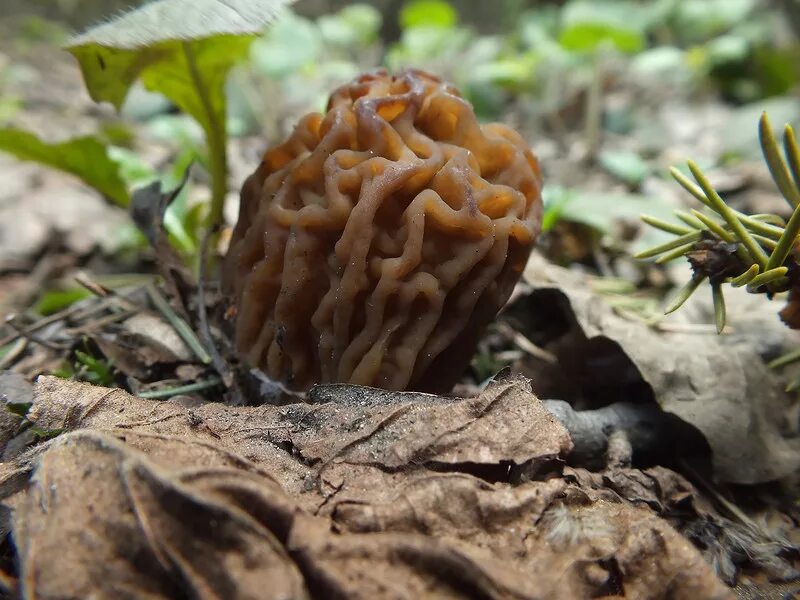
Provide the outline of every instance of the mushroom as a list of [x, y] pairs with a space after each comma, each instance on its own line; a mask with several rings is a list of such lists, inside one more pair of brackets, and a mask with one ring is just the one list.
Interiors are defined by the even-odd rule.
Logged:
[[503, 124], [480, 125], [469, 102], [451, 85], [430, 74], [414, 69], [393, 76], [383, 70], [363, 75], [332, 92], [325, 115], [314, 113], [303, 117], [287, 140], [264, 153], [262, 162], [243, 185], [239, 216], [223, 266], [223, 286], [235, 306], [235, 346], [245, 362], [299, 392], [318, 382], [347, 382], [396, 390], [448, 391], [464, 372], [483, 330], [506, 302], [525, 265], [542, 223], [540, 166], [521, 136]]

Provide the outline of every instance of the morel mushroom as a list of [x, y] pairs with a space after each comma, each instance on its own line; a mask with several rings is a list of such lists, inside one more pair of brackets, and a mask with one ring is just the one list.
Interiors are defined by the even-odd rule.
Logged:
[[244, 361], [294, 390], [303, 390], [318, 382], [348, 382], [397, 390], [448, 391], [463, 373], [475, 349], [479, 336], [508, 298], [525, 265], [541, 225], [541, 173], [537, 162], [520, 135], [502, 124], [479, 125], [470, 104], [450, 85], [422, 71], [406, 71], [394, 77], [384, 71], [363, 75], [333, 92], [326, 113], [305, 115], [286, 141], [266, 152], [260, 165], [243, 185], [239, 217], [224, 265], [224, 286], [235, 302], [235, 343]]

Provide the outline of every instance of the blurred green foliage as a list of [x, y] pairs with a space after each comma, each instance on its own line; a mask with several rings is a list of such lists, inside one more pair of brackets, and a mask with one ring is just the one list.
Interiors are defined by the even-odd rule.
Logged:
[[[112, 97], [118, 105], [129, 94], [122, 114], [145, 123], [146, 134], [176, 147], [173, 162], [166, 172], [158, 172], [130, 149], [136, 140], [123, 128], [104, 128], [97, 136], [96, 153], [113, 186], [87, 180], [86, 170], [45, 155], [51, 149], [38, 144], [39, 160], [71, 171], [122, 205], [127, 201], [127, 190], [159, 178], [165, 187], [174, 187], [190, 163], [214, 172], [215, 212], [219, 212], [225, 177], [219, 158], [222, 148], [209, 152], [205, 141], [215, 134], [218, 142], [230, 136], [264, 132], [278, 138], [297, 113], [323, 109], [331, 89], [361, 72], [383, 65], [394, 71], [408, 66], [428, 69], [455, 83], [473, 104], [480, 119], [489, 120], [507, 116], [542, 119], [553, 132], [573, 126], [565, 121], [574, 105], [585, 106], [573, 121], [586, 122], [587, 139], [599, 130], [627, 136], [635, 128], [630, 112], [598, 109], [598, 97], [608, 76], [634, 78], [644, 87], [677, 85], [689, 93], [718, 92], [738, 104], [784, 95], [800, 82], [800, 45], [776, 9], [766, 10], [760, 0], [570, 0], [560, 3], [507, 0], [496, 4], [505, 28], [499, 33], [487, 33], [460, 15], [460, 9], [474, 12], [468, 4], [443, 0], [407, 0], [396, 13], [386, 17], [371, 3], [354, 3], [311, 20], [287, 10], [249, 45], [247, 63], [235, 68], [221, 96], [220, 80], [232, 63], [223, 51], [229, 42], [237, 55], [248, 45], [227, 39], [237, 35], [198, 37], [196, 50], [206, 50], [194, 62], [204, 76], [213, 76], [212, 113], [196, 104], [195, 89], [177, 91], [172, 62], [147, 64], [159, 77], [149, 83], [197, 118], [171, 114], [172, 104], [164, 96], [150, 94], [98, 66], [95, 55], [102, 48], [104, 62], [134, 59], [138, 54], [125, 48], [113, 52], [91, 37], [74, 51], [83, 57], [84, 70], [103, 83], [90, 86], [97, 97]], [[612, 219], [641, 210], [640, 186], [655, 168], [636, 151], [595, 147], [597, 163], [629, 191], [603, 198], [565, 189], [555, 191], [548, 200], [545, 224], [551, 227], [559, 218], [575, 219], [606, 233]], [[166, 225], [173, 243], [190, 262], [196, 257], [204, 224], [213, 220], [208, 204], [190, 200], [188, 185], [167, 212]], [[19, 97], [3, 93], [4, 81], [13, 78], [13, 69], [0, 70], [0, 126], [12, 122], [21, 107]], [[62, 36], [34, 19], [19, 31], [22, 39]], [[160, 37], [150, 45], [174, 50], [175, 40]], [[383, 38], [388, 24], [399, 26], [396, 37]], [[225, 109], [222, 131], [213, 116]], [[733, 156], [750, 142], [736, 143]], [[144, 243], [141, 237], [132, 236], [131, 243]]]

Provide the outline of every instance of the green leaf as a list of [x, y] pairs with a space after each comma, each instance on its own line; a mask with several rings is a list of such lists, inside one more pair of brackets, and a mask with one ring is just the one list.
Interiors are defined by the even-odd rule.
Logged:
[[227, 187], [227, 171], [224, 85], [230, 68], [238, 61], [246, 57], [250, 44], [262, 29], [278, 17], [279, 12], [294, 0], [157, 0], [125, 14], [72, 39], [66, 48], [78, 59], [89, 94], [97, 102], [107, 101], [120, 108], [133, 82], [140, 78], [148, 90], [161, 93], [198, 121], [204, 129], [209, 149], [212, 186], [212, 206], [209, 216], [209, 225], [220, 221]]
[[621, 219], [627, 219], [635, 222], [639, 220], [641, 214], [646, 213], [667, 222], [672, 218], [672, 206], [663, 201], [634, 194], [597, 193], [581, 191], [575, 191], [570, 194], [568, 201], [560, 207], [560, 217], [565, 220], [582, 223], [592, 227], [603, 233], [610, 233], [614, 223]]
[[12, 402], [8, 401], [5, 406], [8, 412], [24, 418], [27, 414], [32, 406], [32, 402]]
[[119, 165], [109, 157], [106, 146], [97, 138], [93, 136], [80, 137], [59, 143], [46, 143], [30, 132], [13, 128], [0, 128], [0, 150], [8, 152], [20, 159], [34, 161], [74, 175], [118, 205], [127, 207], [129, 200], [129, 195], [119, 171]]
[[559, 39], [560, 44], [566, 49], [577, 52], [595, 52], [600, 46], [610, 44], [622, 52], [631, 53], [641, 51], [645, 46], [645, 34], [648, 23], [647, 14], [641, 5], [629, 2], [600, 3], [583, 0], [574, 0], [565, 6], [562, 16], [562, 29]]
[[77, 287], [65, 290], [56, 290], [45, 293], [38, 301], [33, 308], [36, 313], [45, 316], [55, 313], [63, 309], [68, 307], [74, 303], [91, 295], [89, 291], [82, 287]]
[[640, 51], [644, 48], [645, 43], [643, 35], [634, 31], [611, 27], [606, 25], [586, 23], [574, 26], [564, 30], [559, 39], [562, 46], [569, 50], [579, 52], [592, 52], [602, 45], [607, 43], [612, 45], [622, 52], [633, 53]]
[[299, 70], [320, 60], [322, 52], [321, 33], [316, 24], [309, 20], [289, 13], [266, 32], [264, 36], [256, 41], [253, 45], [251, 55], [254, 63], [262, 73], [275, 78], [285, 77]]
[[413, 0], [404, 5], [400, 12], [399, 17], [401, 26], [405, 29], [423, 26], [431, 27], [452, 28], [458, 20], [458, 16], [454, 8], [447, 2], [443, 0]]
[[324, 39], [328, 43], [346, 47], [364, 46], [377, 41], [382, 21], [381, 13], [375, 8], [367, 4], [353, 4], [344, 8], [334, 15], [323, 15], [318, 20], [318, 25]]
[[77, 361], [76, 366], [80, 365], [80, 373], [85, 381], [106, 387], [111, 386], [113, 382], [113, 369], [111, 362], [103, 359], [97, 358], [86, 352], [76, 349], [75, 354]]
[[561, 219], [563, 207], [574, 198], [575, 192], [560, 186], [551, 186], [549, 185], [544, 187], [542, 194], [542, 198], [544, 205], [544, 211], [542, 223], [542, 231], [545, 232], [550, 230]]
[[491, 83], [512, 90], [521, 90], [533, 82], [535, 69], [539, 57], [534, 53], [528, 52], [518, 54], [512, 57], [504, 58], [481, 64], [475, 64], [471, 72], [472, 83]]
[[473, 41], [471, 32], [463, 28], [446, 29], [435, 27], [416, 27], [404, 31], [400, 42], [389, 49], [385, 58], [386, 65], [392, 70], [398, 70], [403, 67], [416, 66], [440, 59], [457, 57], [459, 61]]
[[[181, 103], [185, 103], [185, 86], [194, 87], [190, 73], [184, 72], [187, 65], [186, 47], [194, 57], [198, 71], [210, 78], [207, 85], [225, 77], [226, 72], [220, 73], [213, 70], [222, 68], [226, 71], [235, 62], [243, 57], [248, 43], [292, 0], [157, 0], [92, 29], [70, 40], [66, 47], [78, 60], [91, 96], [96, 101], [109, 101], [119, 109], [131, 84], [137, 79], [151, 73], [144, 82], [149, 89], [162, 92], [192, 115]], [[162, 77], [180, 70], [179, 81], [165, 81]]]
[[687, 42], [706, 40], [725, 31], [738, 24], [745, 22], [749, 15], [756, 10], [757, 4], [756, 0], [682, 0], [675, 4], [674, 30]]
[[636, 153], [623, 151], [605, 151], [600, 154], [599, 159], [601, 166], [612, 175], [632, 186], [638, 186], [644, 179], [650, 171], [649, 165]]

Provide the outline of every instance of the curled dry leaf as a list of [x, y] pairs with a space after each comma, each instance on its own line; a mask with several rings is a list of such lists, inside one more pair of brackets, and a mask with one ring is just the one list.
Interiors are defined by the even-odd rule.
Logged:
[[[731, 317], [739, 332], [729, 337], [695, 331], [660, 331], [642, 322], [619, 316], [610, 304], [594, 293], [585, 278], [533, 256], [523, 277], [533, 290], [508, 311], [512, 319], [517, 315], [546, 315], [548, 330], [543, 332], [542, 346], [559, 356], [558, 368], [538, 364], [526, 373], [536, 382], [536, 392], [594, 406], [617, 401], [656, 401], [666, 411], [676, 415], [702, 432], [711, 448], [715, 476], [722, 481], [745, 484], [769, 481], [793, 475], [800, 467], [800, 441], [797, 418], [792, 418], [798, 401], [784, 390], [785, 383], [765, 362], [792, 347], [786, 345], [788, 332], [772, 314], [769, 322], [749, 305], [748, 312]], [[705, 323], [713, 323], [713, 316], [705, 315]], [[729, 315], [737, 308], [729, 301]]]
[[572, 447], [567, 433], [519, 378], [493, 384], [479, 398], [459, 399], [332, 384], [312, 391], [315, 404], [234, 408], [212, 403], [191, 407], [136, 398], [122, 392], [42, 377], [29, 416], [41, 428], [65, 428], [66, 433], [0, 472], [0, 489], [13, 509], [13, 534], [18, 550], [22, 593], [35, 598], [112, 597], [280, 598], [291, 597], [403, 598], [428, 597], [535, 598], [613, 596], [636, 598], [731, 598], [730, 592], [713, 574], [696, 549], [645, 504], [638, 506], [587, 477], [560, 476], [559, 459]]

